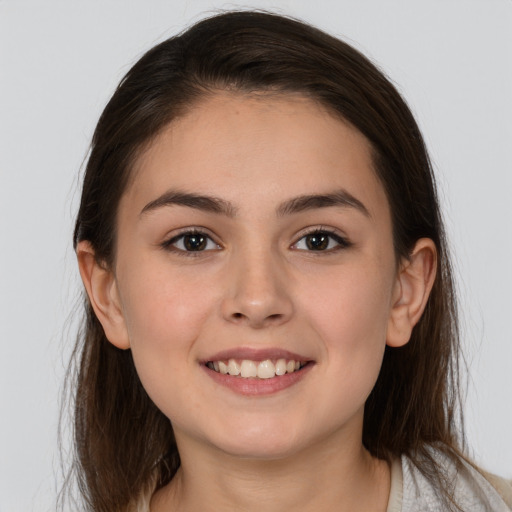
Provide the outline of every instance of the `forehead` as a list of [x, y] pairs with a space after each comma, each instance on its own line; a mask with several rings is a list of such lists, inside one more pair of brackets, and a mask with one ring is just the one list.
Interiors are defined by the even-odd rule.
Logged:
[[236, 204], [249, 206], [250, 198], [258, 198], [259, 207], [306, 193], [323, 193], [342, 188], [362, 199], [370, 211], [388, 207], [383, 189], [373, 169], [371, 145], [363, 135], [350, 125], [330, 113], [316, 101], [298, 94], [285, 94], [220, 92], [203, 99], [180, 118], [173, 121], [156, 137], [135, 163], [133, 177], [122, 201], [125, 205], [150, 201], [168, 189], [176, 189], [188, 192], [214, 194]]

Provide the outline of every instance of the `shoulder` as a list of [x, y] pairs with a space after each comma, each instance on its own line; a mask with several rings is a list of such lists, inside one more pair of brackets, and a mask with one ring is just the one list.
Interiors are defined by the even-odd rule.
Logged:
[[484, 477], [498, 492], [508, 506], [512, 511], [512, 480], [508, 480], [506, 479], [483, 470], [479, 470]]
[[[512, 512], [512, 482], [506, 480], [480, 470], [465, 460], [452, 458], [440, 451], [432, 448], [432, 453], [439, 465], [442, 477], [455, 502], [463, 512]], [[398, 466], [402, 471], [402, 494], [401, 507], [394, 509], [403, 512], [430, 512], [446, 510], [439, 487], [435, 482], [427, 478], [407, 456], [402, 456]]]

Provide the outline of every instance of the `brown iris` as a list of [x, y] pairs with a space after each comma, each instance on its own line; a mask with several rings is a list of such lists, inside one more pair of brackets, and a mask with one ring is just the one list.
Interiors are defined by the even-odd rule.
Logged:
[[314, 233], [306, 236], [306, 244], [309, 250], [326, 250], [329, 244], [329, 240], [330, 236], [325, 233]]
[[185, 247], [187, 251], [201, 251], [205, 249], [207, 244], [207, 237], [201, 234], [188, 234], [183, 237], [184, 248]]

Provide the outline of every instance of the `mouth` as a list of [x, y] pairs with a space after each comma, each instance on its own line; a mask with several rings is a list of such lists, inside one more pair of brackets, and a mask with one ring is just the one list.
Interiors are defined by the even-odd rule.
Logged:
[[206, 367], [215, 372], [224, 375], [228, 375], [242, 379], [257, 379], [264, 380], [295, 373], [300, 371], [311, 362], [303, 360], [282, 358], [276, 359], [255, 360], [249, 359], [239, 359], [229, 358], [231, 359], [208, 361], [205, 363]]
[[227, 388], [239, 395], [255, 397], [260, 396], [269, 396], [293, 387], [306, 378], [317, 362], [307, 356], [285, 350], [281, 348], [265, 348], [239, 347], [222, 351], [203, 359], [200, 363], [207, 375], [217, 384]]

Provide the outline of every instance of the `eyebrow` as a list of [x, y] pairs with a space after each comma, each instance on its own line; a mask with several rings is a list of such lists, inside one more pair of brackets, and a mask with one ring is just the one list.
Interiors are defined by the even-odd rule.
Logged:
[[[208, 212], [232, 217], [236, 216], [238, 209], [230, 202], [217, 197], [184, 192], [172, 190], [169, 190], [159, 197], [145, 205], [139, 215], [140, 217], [150, 212], [163, 207], [176, 205], [183, 206]], [[303, 195], [288, 200], [279, 205], [276, 211], [278, 217], [315, 209], [330, 207], [334, 207], [353, 208], [370, 218], [371, 216], [368, 210], [362, 202], [346, 191], [342, 189], [331, 193]]]
[[293, 198], [281, 204], [277, 210], [277, 215], [282, 216], [314, 209], [330, 207], [336, 207], [353, 208], [370, 218], [371, 216], [368, 210], [362, 202], [346, 191], [342, 189], [329, 194], [320, 194], [304, 195]]
[[237, 209], [231, 203], [220, 198], [177, 191], [170, 190], [165, 193], [156, 199], [148, 203], [141, 211], [139, 217], [147, 213], [162, 207], [176, 205], [183, 206], [200, 210], [207, 212], [225, 215], [229, 217], [235, 217]]

